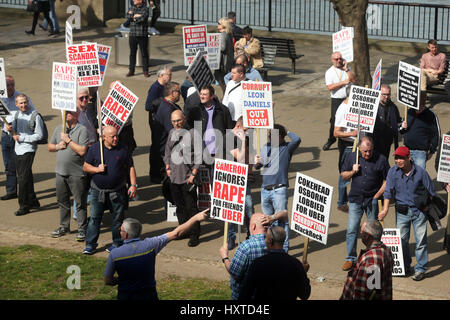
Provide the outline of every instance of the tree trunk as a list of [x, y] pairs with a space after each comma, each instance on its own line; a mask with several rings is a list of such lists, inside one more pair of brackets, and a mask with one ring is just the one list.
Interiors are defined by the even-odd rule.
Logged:
[[354, 39], [353, 43], [354, 51], [354, 60], [351, 66], [356, 78], [356, 85], [363, 86], [367, 85], [371, 88], [370, 61], [367, 32], [366, 13], [368, 5], [368, 0], [329, 0], [332, 4], [339, 17], [339, 21], [342, 26], [354, 28]]

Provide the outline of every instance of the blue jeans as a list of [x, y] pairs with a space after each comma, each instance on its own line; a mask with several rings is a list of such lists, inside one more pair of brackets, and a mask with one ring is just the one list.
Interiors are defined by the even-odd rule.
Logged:
[[[340, 206], [346, 205], [348, 201], [347, 194], [347, 187], [350, 183], [351, 180], [344, 180], [341, 175], [339, 175], [338, 186], [338, 198], [337, 205]], [[352, 153], [352, 147], [346, 147], [343, 152], [341, 161], [341, 165], [343, 164], [347, 156]]]
[[[250, 183], [247, 181], [246, 195], [245, 200], [245, 215], [250, 219], [254, 212], [253, 200], [252, 200]], [[236, 224], [232, 223], [228, 223], [228, 239], [232, 238], [236, 239]]]
[[426, 151], [418, 150], [410, 150], [410, 155], [415, 165], [419, 166], [426, 170], [427, 153]]
[[417, 263], [414, 269], [419, 272], [426, 272], [428, 260], [427, 237], [427, 218], [424, 213], [414, 208], [414, 210], [409, 208], [407, 215], [396, 212], [396, 225], [400, 230], [402, 244], [404, 264], [406, 271], [410, 266], [412, 261], [409, 249], [410, 227], [412, 223], [416, 243], [415, 254]]
[[[59, 22], [55, 12], [55, 0], [50, 0], [50, 11], [49, 15], [51, 20], [52, 20], [54, 28], [54, 31], [59, 32]], [[48, 22], [45, 18], [44, 21], [42, 25], [44, 29], [47, 29], [48, 25]]]
[[124, 219], [124, 214], [127, 207], [127, 197], [126, 188], [116, 193], [118, 197], [113, 200], [110, 199], [110, 194], [106, 193], [104, 203], [99, 202], [98, 195], [99, 197], [99, 191], [91, 188], [91, 194], [92, 196], [90, 204], [90, 217], [86, 237], [86, 247], [94, 249], [97, 247], [98, 243], [97, 244], [100, 232], [100, 227], [104, 211], [109, 208], [112, 219], [112, 237], [114, 246], [118, 247], [123, 243], [120, 235], [120, 228]]
[[2, 137], [1, 141], [3, 161], [4, 162], [6, 178], [6, 194], [17, 194], [17, 183], [16, 170], [14, 150], [15, 142], [12, 137], [3, 131], [2, 132]]
[[[261, 190], [261, 207], [264, 214], [268, 215], [272, 215], [276, 212], [283, 210], [287, 210], [288, 206], [288, 191], [287, 187], [283, 187], [273, 190], [267, 190], [263, 188]], [[289, 247], [289, 221], [275, 221], [272, 225], [283, 227], [286, 233], [286, 238], [283, 247], [284, 250], [287, 254]]]
[[376, 199], [372, 199], [372, 201], [367, 205], [350, 202], [349, 205], [348, 219], [348, 223], [346, 237], [346, 242], [347, 254], [346, 261], [357, 261], [357, 254], [356, 250], [357, 246], [357, 239], [359, 234], [360, 228], [361, 219], [365, 211], [366, 212], [367, 220], [375, 220], [378, 215], [378, 204]]

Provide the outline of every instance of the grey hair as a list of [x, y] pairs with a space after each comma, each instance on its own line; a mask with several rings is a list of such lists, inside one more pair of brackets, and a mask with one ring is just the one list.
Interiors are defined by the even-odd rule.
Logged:
[[130, 238], [136, 238], [140, 237], [142, 230], [142, 225], [137, 219], [131, 218], [126, 218], [123, 222], [123, 227], [124, 231], [128, 234]]
[[168, 71], [172, 69], [170, 67], [165, 65], [165, 66], [162, 67], [158, 70], [157, 75], [158, 78], [165, 74]]
[[78, 94], [82, 92], [88, 92], [89, 93], [88, 87], [79, 87], [77, 92]]
[[383, 228], [381, 224], [378, 220], [370, 220], [368, 221], [367, 221], [365, 226], [364, 231], [372, 236], [375, 240], [380, 241], [383, 233]]
[[284, 243], [286, 237], [286, 233], [284, 229], [282, 227], [278, 226], [274, 226], [270, 228], [266, 236], [270, 234], [270, 237], [274, 246], [274, 244], [281, 245], [281, 247]]
[[365, 141], [369, 143], [373, 148], [374, 144], [373, 139], [371, 136], [362, 136], [359, 141], [358, 146], [361, 146], [364, 141], [365, 143]]

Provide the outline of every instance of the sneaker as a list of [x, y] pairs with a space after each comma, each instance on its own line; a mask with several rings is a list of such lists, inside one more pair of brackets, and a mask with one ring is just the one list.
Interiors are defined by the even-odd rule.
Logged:
[[82, 230], [78, 232], [76, 239], [76, 241], [81, 242], [85, 241], [86, 235], [85, 231]]
[[82, 253], [85, 254], [90, 255], [94, 254], [96, 250], [95, 249], [90, 247], [86, 247], [83, 251]]
[[106, 251], [109, 253], [114, 249], [118, 247], [115, 245], [111, 245], [110, 247], [106, 248]]
[[425, 277], [425, 272], [422, 272], [416, 271], [412, 277], [412, 279], [416, 281], [420, 281], [424, 279]]
[[343, 212], [348, 213], [349, 209], [348, 205], [346, 204], [344, 205], [338, 206], [337, 210], [338, 208], [338, 210]]
[[52, 237], [54, 238], [58, 238], [65, 235], [70, 232], [70, 231], [61, 227], [59, 227], [59, 228], [52, 232]]

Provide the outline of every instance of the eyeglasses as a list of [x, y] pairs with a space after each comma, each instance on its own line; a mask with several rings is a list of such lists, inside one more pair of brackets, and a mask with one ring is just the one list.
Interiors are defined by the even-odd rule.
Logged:
[[80, 102], [81, 101], [90, 99], [89, 98], [89, 96], [83, 96], [79, 97]]

